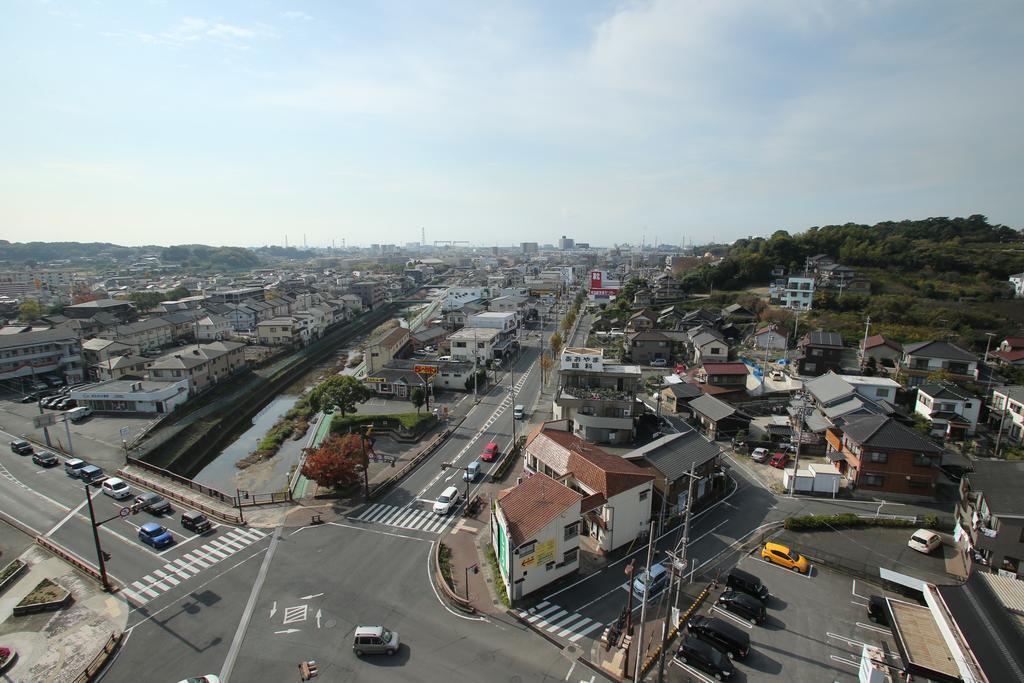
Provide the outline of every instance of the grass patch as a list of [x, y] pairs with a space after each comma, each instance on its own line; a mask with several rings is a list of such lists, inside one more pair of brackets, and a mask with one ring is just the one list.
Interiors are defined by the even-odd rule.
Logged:
[[27, 596], [18, 603], [18, 606], [26, 606], [44, 603], [55, 602], [63, 598], [67, 595], [67, 591], [63, 588], [48, 578], [44, 578]]
[[435, 416], [430, 412], [418, 413], [410, 413], [384, 414], [365, 414], [335, 415], [331, 424], [331, 432], [342, 433], [348, 431], [349, 427], [359, 426], [371, 424], [383, 428], [393, 429], [400, 428], [406, 431], [415, 432], [433, 425], [436, 420]]
[[[830, 530], [856, 528], [871, 526], [888, 527], [918, 527], [917, 522], [908, 520], [887, 518], [864, 518], [851, 513], [843, 513], [830, 515], [809, 515], [786, 518], [784, 525], [787, 530], [798, 531]], [[937, 517], [933, 520], [937, 525]], [[930, 521], [926, 518], [925, 522]]]
[[502, 603], [507, 608], [511, 606], [503, 576], [499, 568], [497, 559], [492, 546], [488, 544], [487, 551], [487, 559], [489, 568], [491, 572], [495, 588]]
[[451, 549], [442, 542], [439, 549], [439, 560], [441, 573], [449, 588], [454, 591], [454, 587], [452, 573], [451, 557], [452, 557]]
[[14, 559], [3, 568], [0, 572], [0, 583], [3, 583], [7, 579], [21, 570], [25, 565], [25, 563], [19, 559]]

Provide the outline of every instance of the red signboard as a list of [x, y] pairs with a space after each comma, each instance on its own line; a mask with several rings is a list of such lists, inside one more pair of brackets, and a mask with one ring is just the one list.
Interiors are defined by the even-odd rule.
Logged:
[[417, 365], [414, 367], [414, 371], [418, 374], [435, 375], [439, 369], [435, 366]]

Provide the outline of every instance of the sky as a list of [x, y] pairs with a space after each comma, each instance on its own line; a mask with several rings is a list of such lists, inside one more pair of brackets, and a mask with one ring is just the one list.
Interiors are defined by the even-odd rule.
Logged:
[[1024, 4], [1017, 0], [954, 1], [936, 0], [635, 0], [328, 2], [249, 0], [234, 2], [0, 0], [0, 239], [15, 241], [102, 241], [127, 245], [168, 244], [343, 246], [422, 241], [463, 240], [482, 246], [556, 242], [562, 234], [593, 245], [710, 242], [820, 225], [977, 214], [1024, 229]]

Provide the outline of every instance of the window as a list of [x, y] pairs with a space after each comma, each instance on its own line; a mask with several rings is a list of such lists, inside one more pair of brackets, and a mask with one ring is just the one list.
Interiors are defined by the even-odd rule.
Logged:
[[812, 373], [816, 371], [816, 363], [808, 363], [804, 362], [804, 368], [805, 372], [810, 373]]
[[876, 397], [888, 398], [889, 394], [889, 388], [876, 388], [875, 393]]
[[564, 552], [562, 564], [564, 565], [575, 562], [577, 561], [579, 549], [577, 548], [573, 548]]
[[577, 521], [564, 527], [564, 540], [570, 540], [578, 536], [579, 530], [579, 522]]
[[874, 474], [864, 474], [861, 478], [861, 485], [871, 487], [883, 487], [885, 482], [885, 476]]
[[528, 543], [521, 546], [518, 551], [520, 556], [527, 556], [533, 554], [536, 546], [536, 541], [532, 541]]
[[888, 462], [888, 454], [880, 452], [870, 452], [866, 455], [868, 456], [868, 461], [874, 463], [883, 463], [883, 464]]
[[639, 501], [643, 501], [647, 500], [650, 491], [648, 490], [644, 490], [639, 493]]
[[913, 461], [913, 465], [916, 467], [933, 467], [933, 461], [930, 457], [923, 454], [915, 454]]

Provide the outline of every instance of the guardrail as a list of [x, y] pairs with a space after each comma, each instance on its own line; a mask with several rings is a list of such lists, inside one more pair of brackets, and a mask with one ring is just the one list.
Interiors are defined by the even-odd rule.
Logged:
[[[154, 490], [167, 498], [196, 509], [208, 515], [232, 524], [242, 524], [244, 520], [239, 516], [230, 514], [184, 497], [172, 490], [126, 471], [122, 469], [117, 472], [119, 477]], [[233, 502], [233, 497], [229, 498]]]
[[94, 681], [109, 658], [120, 646], [123, 638], [123, 632], [119, 633], [114, 632], [110, 637], [100, 651], [86, 667], [83, 672], [73, 679], [73, 683], [90, 683]]
[[[34, 539], [36, 543], [98, 581], [102, 580], [101, 576], [99, 571], [75, 553], [62, 547], [42, 536], [38, 536]], [[108, 583], [115, 592], [121, 588], [108, 576]]]
[[456, 594], [445, 579], [441, 571], [440, 554], [440, 550], [443, 544], [439, 542], [434, 544], [433, 562], [434, 566], [434, 581], [439, 585], [447, 600], [455, 607], [461, 611], [471, 614], [476, 613], [476, 610], [468, 600]]
[[207, 486], [183, 476], [133, 457], [127, 457], [127, 464], [136, 466], [172, 480], [187, 487], [210, 497], [218, 499], [232, 506], [237, 504], [235, 497], [230, 495], [215, 488]]

